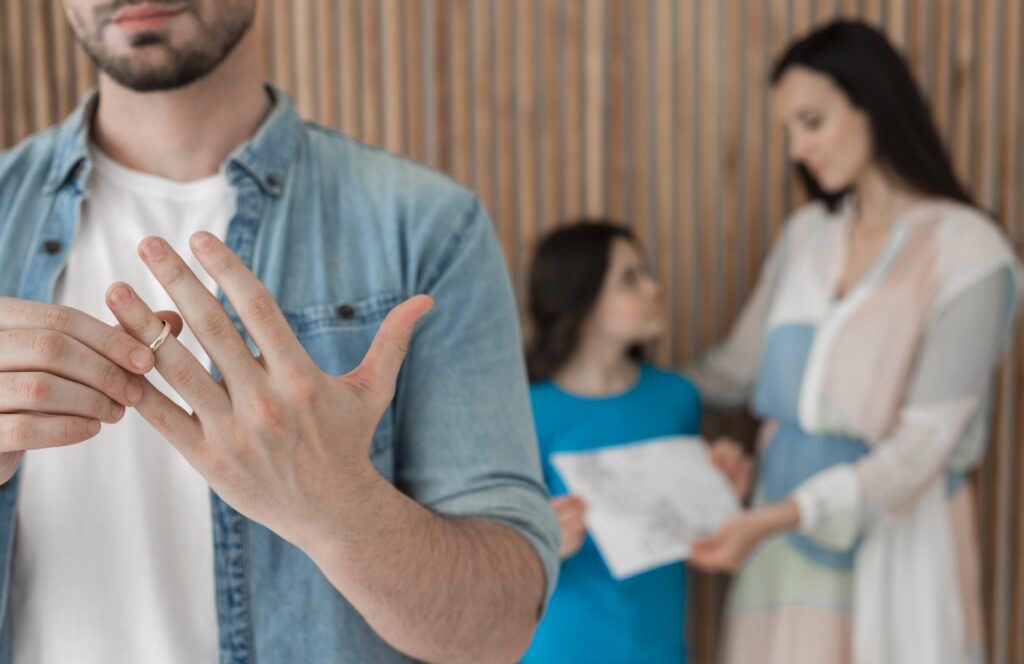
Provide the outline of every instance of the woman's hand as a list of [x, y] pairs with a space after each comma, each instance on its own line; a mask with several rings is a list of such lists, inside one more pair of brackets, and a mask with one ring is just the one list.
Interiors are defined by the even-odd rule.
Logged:
[[576, 554], [580, 548], [586, 533], [584, 518], [586, 506], [583, 500], [577, 496], [570, 495], [555, 498], [550, 502], [558, 521], [561, 533], [561, 539], [560, 556], [563, 560]]
[[742, 502], [746, 497], [749, 490], [753, 464], [749, 455], [745, 453], [741, 444], [730, 438], [722, 437], [715, 441], [710, 447], [709, 453], [711, 461], [727, 478], [737, 498]]
[[799, 512], [795, 503], [790, 500], [741, 513], [728, 522], [718, 531], [692, 543], [688, 561], [691, 565], [710, 572], [722, 571], [731, 573], [740, 568], [754, 550], [767, 538], [777, 533], [795, 528], [799, 522]]

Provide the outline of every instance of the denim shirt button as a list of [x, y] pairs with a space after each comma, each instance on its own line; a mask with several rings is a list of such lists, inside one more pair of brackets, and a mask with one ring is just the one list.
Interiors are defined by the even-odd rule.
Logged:
[[48, 254], [52, 255], [56, 254], [60, 252], [62, 248], [62, 244], [59, 240], [53, 239], [49, 239], [44, 242], [42, 246], [43, 251]]
[[338, 307], [337, 312], [340, 317], [345, 320], [349, 320], [355, 317], [355, 310], [350, 304], [344, 304]]
[[269, 187], [273, 188], [277, 188], [280, 183], [277, 177], [272, 175], [267, 177], [266, 182]]

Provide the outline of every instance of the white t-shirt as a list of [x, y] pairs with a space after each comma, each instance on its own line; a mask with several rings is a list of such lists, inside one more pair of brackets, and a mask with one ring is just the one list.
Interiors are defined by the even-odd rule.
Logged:
[[[104, 426], [98, 437], [77, 446], [28, 452], [23, 460], [14, 551], [11, 606], [14, 664], [55, 663], [212, 663], [218, 658], [209, 484], [131, 407], [119, 423]], [[128, 282], [154, 310], [177, 308], [137, 255], [137, 244], [147, 235], [163, 236], [212, 291], [215, 285], [188, 250], [188, 237], [203, 229], [223, 238], [235, 207], [235, 194], [222, 174], [185, 184], [130, 170], [92, 148], [94, 169], [83, 206], [79, 231], [57, 289], [56, 302], [85, 311], [103, 321], [116, 323], [103, 298], [113, 281]], [[186, 326], [180, 340], [208, 367], [208, 359]], [[148, 377], [158, 388], [185, 405], [154, 370]]]

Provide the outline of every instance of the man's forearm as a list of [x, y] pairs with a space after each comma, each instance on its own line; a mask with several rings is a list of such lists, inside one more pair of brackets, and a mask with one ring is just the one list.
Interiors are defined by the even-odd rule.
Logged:
[[301, 545], [330, 580], [387, 643], [410, 656], [428, 661], [512, 662], [518, 660], [528, 646], [540, 612], [545, 590], [544, 570], [531, 544], [511, 527], [482, 518], [455, 518], [440, 516], [413, 502], [375, 473], [349, 502], [357, 503], [338, 514], [329, 528], [320, 526], [315, 537]]

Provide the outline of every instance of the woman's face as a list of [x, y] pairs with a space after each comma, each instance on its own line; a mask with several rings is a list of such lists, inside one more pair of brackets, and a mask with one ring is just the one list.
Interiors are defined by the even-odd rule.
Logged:
[[786, 128], [789, 155], [792, 160], [805, 166], [825, 192], [835, 193], [850, 187], [862, 177], [873, 161], [873, 151], [870, 122], [867, 114], [852, 105], [843, 91], [827, 76], [805, 67], [796, 66], [789, 69], [774, 87], [775, 110]]
[[665, 325], [663, 310], [660, 300], [660, 287], [646, 267], [643, 255], [634, 243], [624, 238], [614, 238], [610, 251], [609, 264], [600, 293], [592, 311], [582, 329], [585, 335], [597, 335], [608, 341], [629, 346], [650, 341], [658, 337], [664, 331]]

